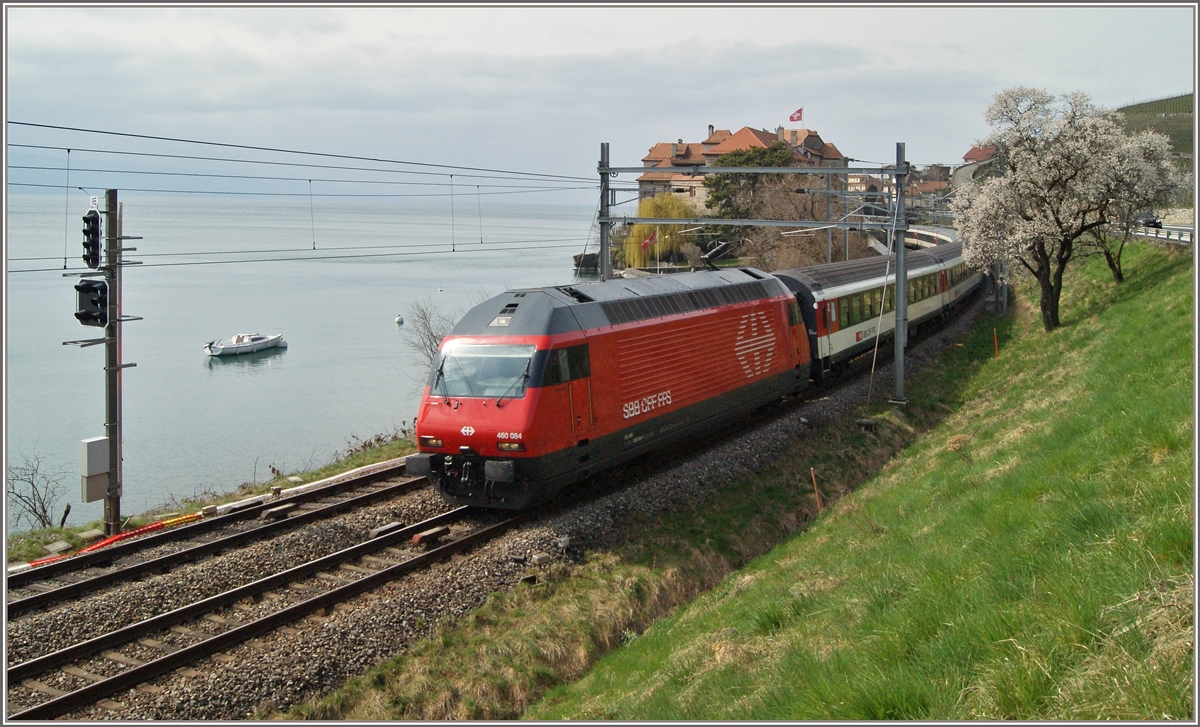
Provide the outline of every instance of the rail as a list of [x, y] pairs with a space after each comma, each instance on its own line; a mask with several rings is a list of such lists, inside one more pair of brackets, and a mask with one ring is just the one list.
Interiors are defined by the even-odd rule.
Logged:
[[185, 540], [208, 531], [225, 527], [236, 522], [256, 518], [264, 510], [284, 504], [309, 502], [360, 486], [402, 475], [406, 472], [405, 460], [385, 462], [383, 466], [368, 466], [313, 483], [283, 491], [278, 499], [265, 494], [226, 506], [225, 514], [207, 518], [182, 527], [166, 530], [87, 553], [70, 555], [59, 560], [23, 570], [10, 570], [6, 579], [8, 589], [20, 588], [31, 582], [52, 578], [68, 572], [106, 564], [131, 553], [177, 540]]
[[203, 557], [238, 547], [247, 543], [273, 536], [277, 533], [397, 496], [425, 485], [425, 478], [414, 478], [402, 482], [337, 501], [316, 509], [301, 512], [214, 540], [200, 542], [182, 550], [142, 562], [125, 565], [116, 570], [56, 586], [50, 590], [10, 601], [6, 605], [6, 616], [10, 619], [44, 607], [52, 603], [79, 597], [105, 587], [150, 575], [165, 573], [182, 564], [199, 560]]
[[[403, 561], [340, 587], [287, 607], [260, 619], [239, 625], [224, 633], [212, 635], [197, 643], [103, 680], [8, 716], [9, 720], [40, 720], [51, 719], [240, 643], [296, 620], [307, 614], [346, 600], [395, 579], [400, 576], [451, 556], [496, 536], [530, 517], [532, 512], [525, 512]], [[470, 508], [462, 507], [431, 519], [234, 590], [58, 652], [8, 668], [10, 680], [39, 673], [77, 658], [82, 654], [90, 654], [171, 623], [181, 621], [217, 604], [223, 604], [282, 584], [334, 562], [340, 562], [409, 538], [416, 532], [437, 522], [444, 522], [466, 513]]]

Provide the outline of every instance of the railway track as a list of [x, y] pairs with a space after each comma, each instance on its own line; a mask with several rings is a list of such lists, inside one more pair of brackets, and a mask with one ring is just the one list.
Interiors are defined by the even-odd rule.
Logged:
[[[305, 616], [332, 607], [497, 536], [533, 515], [532, 511], [497, 521], [498, 514], [462, 507], [407, 527], [399, 527], [346, 549], [126, 627], [8, 668], [9, 704], [32, 705], [7, 716], [11, 720], [52, 719], [82, 708], [210, 656], [220, 659], [223, 651], [286, 625]], [[246, 619], [247, 612], [264, 610], [268, 613]], [[450, 538], [450, 542], [437, 546], [440, 538]]]
[[[134, 686], [153, 694], [155, 679], [173, 672], [187, 678], [203, 676], [187, 667], [210, 657], [214, 662], [233, 662], [227, 651], [273, 631], [305, 639], [287, 625], [316, 612], [330, 613], [333, 606], [389, 584], [410, 583], [397, 580], [403, 575], [475, 546], [535, 514], [531, 512], [503, 521], [466, 529], [438, 519], [458, 517], [468, 511], [461, 509], [384, 535], [316, 560], [66, 648], [12, 665], [8, 670], [10, 720], [47, 719], [84, 712], [97, 703], [103, 711], [120, 706], [103, 700]], [[453, 542], [427, 550], [400, 547], [413, 535], [442, 526], [451, 527]], [[820, 396], [849, 382], [870, 367], [867, 355], [839, 377], [808, 393]], [[354, 609], [378, 609], [359, 598]], [[881, 347], [880, 362], [887, 361], [889, 347]], [[927, 332], [936, 335], [936, 326]]]
[[[181, 565], [258, 541], [307, 524], [392, 498], [427, 485], [425, 478], [409, 478], [389, 485], [388, 481], [404, 475], [406, 465], [402, 462], [292, 495], [245, 506], [217, 517], [208, 518], [192, 524], [8, 575], [6, 617], [10, 619], [120, 583], [165, 573]], [[178, 546], [171, 553], [143, 557], [144, 553], [160, 546]]]

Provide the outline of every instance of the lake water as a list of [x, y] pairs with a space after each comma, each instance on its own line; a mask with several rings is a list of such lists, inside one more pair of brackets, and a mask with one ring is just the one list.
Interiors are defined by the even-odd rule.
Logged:
[[[415, 364], [396, 315], [407, 315], [413, 302], [430, 300], [447, 312], [462, 313], [481, 298], [512, 288], [567, 284], [574, 280], [571, 256], [597, 244], [594, 207], [464, 204], [452, 216], [449, 204], [345, 201], [297, 202], [244, 198], [167, 199], [122, 194], [124, 235], [143, 237], [125, 259], [144, 261], [123, 274], [123, 314], [145, 318], [123, 326], [123, 361], [138, 364], [123, 373], [124, 515], [140, 512], [177, 497], [232, 490], [243, 482], [268, 480], [270, 465], [285, 472], [324, 465], [352, 440], [394, 431], [414, 420], [425, 370]], [[62, 277], [64, 247], [70, 269], [81, 270], [81, 218], [88, 208], [87, 198], [78, 193], [68, 202], [52, 196], [9, 196], [6, 225], [6, 438], [9, 463], [37, 453], [50, 469], [62, 469], [71, 524], [103, 518], [102, 502], [79, 502], [78, 440], [104, 435], [104, 347], [63, 346], [64, 341], [101, 337], [102, 329], [81, 326], [74, 318], [76, 277]], [[289, 348], [241, 360], [213, 359], [201, 350], [206, 341], [249, 332], [283, 334]]]

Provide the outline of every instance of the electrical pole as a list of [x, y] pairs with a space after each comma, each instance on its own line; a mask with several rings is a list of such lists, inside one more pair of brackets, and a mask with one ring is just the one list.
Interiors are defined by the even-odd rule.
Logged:
[[609, 143], [601, 143], [601, 157], [599, 163], [600, 185], [600, 205], [599, 209], [600, 229], [600, 272], [601, 282], [612, 278], [610, 246], [611, 228], [611, 221], [606, 221], [609, 216]]
[[[832, 195], [832, 174], [826, 174], [826, 221], [831, 223]], [[826, 263], [832, 263], [832, 226], [826, 229], [827, 236], [827, 256]]]
[[908, 168], [905, 159], [905, 143], [900, 142], [896, 144], [896, 168], [895, 175], [896, 213], [897, 219], [894, 246], [896, 258], [894, 351], [894, 365], [895, 395], [888, 403], [903, 405], [907, 403], [904, 393], [904, 351], [907, 341], [907, 284], [906, 251], [904, 241], [907, 228], [904, 185]]
[[109, 442], [109, 477], [104, 509], [105, 533], [111, 536], [119, 533], [121, 528], [120, 503], [121, 491], [121, 351], [120, 342], [121, 320], [121, 260], [122, 244], [118, 210], [117, 190], [105, 190], [105, 276], [109, 286], [108, 309], [108, 320], [105, 332], [106, 414], [105, 432]]
[[[848, 175], [844, 173], [841, 175], [842, 183], [842, 196], [841, 194], [842, 207], [840, 213], [840, 218], [844, 222], [849, 220], [849, 192]], [[850, 260], [850, 231], [848, 227], [843, 227], [844, 261]]]

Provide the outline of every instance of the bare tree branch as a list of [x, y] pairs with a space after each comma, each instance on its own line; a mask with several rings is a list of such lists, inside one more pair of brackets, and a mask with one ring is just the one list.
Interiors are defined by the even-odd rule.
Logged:
[[32, 528], [51, 528], [54, 524], [54, 515], [65, 492], [66, 487], [63, 480], [67, 472], [61, 467], [50, 470], [44, 458], [36, 453], [22, 455], [22, 464], [9, 464], [7, 468], [6, 489], [6, 500], [11, 511], [15, 516], [14, 523], [18, 525], [23, 523]]

